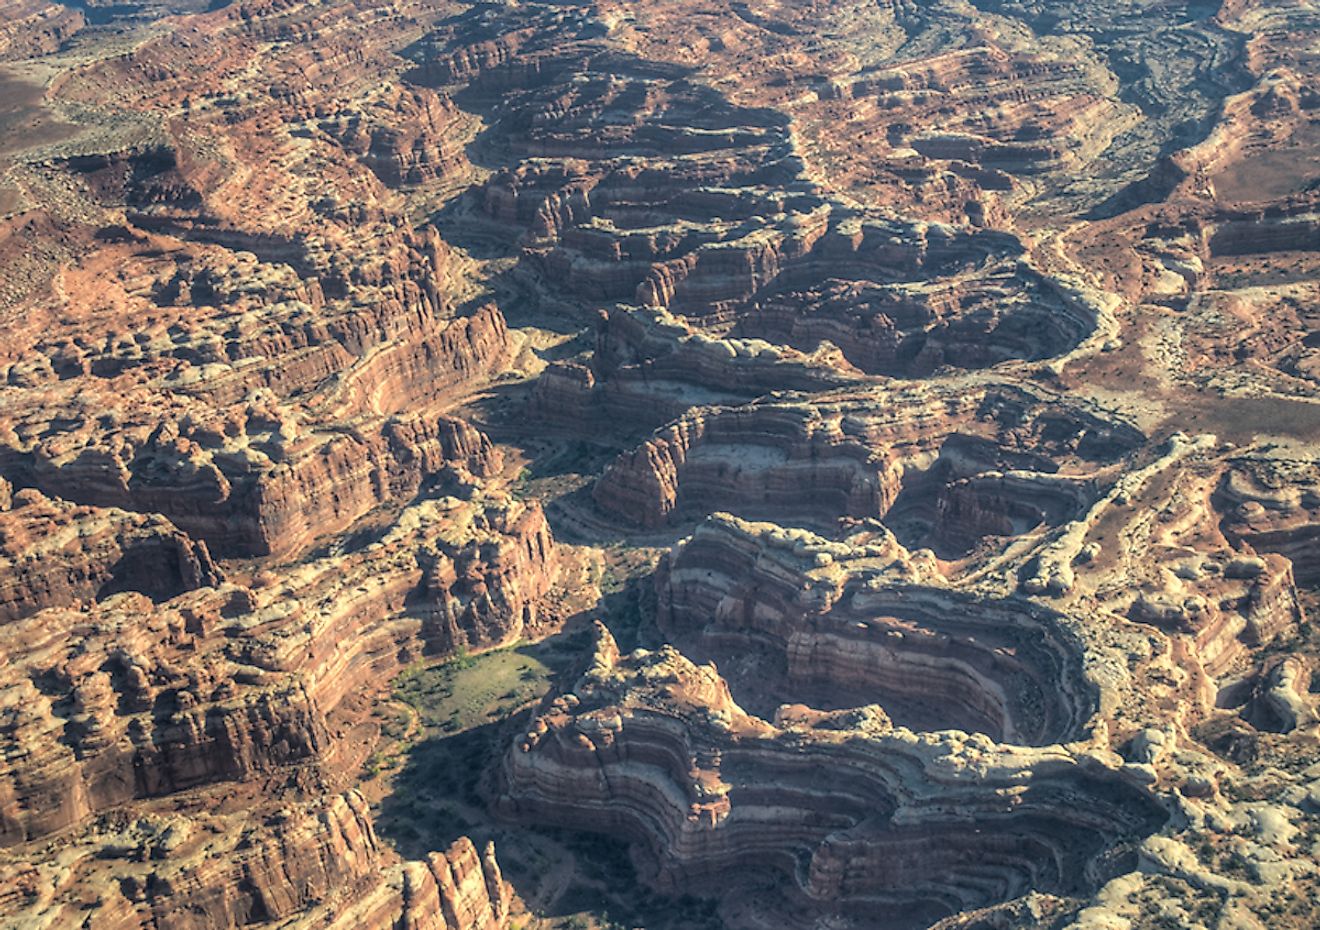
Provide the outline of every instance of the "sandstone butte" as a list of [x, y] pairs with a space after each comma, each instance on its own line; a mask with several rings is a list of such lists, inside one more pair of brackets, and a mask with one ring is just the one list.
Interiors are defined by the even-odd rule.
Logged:
[[1311, 930], [1320, 925], [1320, 539], [1320, 9], [1310, 0], [1132, 2], [748, 0], [0, 0], [0, 928], [19, 930], [752, 930]]

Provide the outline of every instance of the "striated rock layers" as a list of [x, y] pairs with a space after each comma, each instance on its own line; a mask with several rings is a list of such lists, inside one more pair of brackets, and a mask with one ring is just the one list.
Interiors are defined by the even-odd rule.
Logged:
[[1055, 356], [1081, 342], [1093, 327], [1087, 320], [1067, 314], [1065, 305], [1043, 283], [1021, 268], [1006, 266], [989, 275], [951, 277], [940, 286], [891, 284], [830, 278], [817, 287], [790, 290], [758, 302], [741, 315], [734, 331], [810, 350], [826, 342], [837, 346], [848, 363], [869, 374], [928, 374], [943, 366], [976, 370], [1014, 359], [1037, 359]]
[[598, 506], [622, 519], [652, 528], [686, 512], [728, 508], [746, 516], [790, 517], [828, 524], [839, 517], [874, 518], [891, 514], [920, 522], [933, 543], [965, 549], [985, 534], [1012, 535], [1066, 518], [1094, 496], [1098, 471], [1136, 445], [1139, 432], [1081, 407], [1070, 408], [1031, 391], [980, 388], [959, 393], [938, 389], [868, 392], [815, 401], [767, 401], [735, 407], [694, 410], [614, 461], [592, 491]]
[[[707, 901], [730, 930], [1117, 930], [1152, 927], [1312, 930], [1320, 900], [1316, 589], [1320, 574], [1320, 221], [1320, 45], [1311, 4], [999, 0], [791, 4], [762, 0], [451, 3], [438, 0], [0, 0], [0, 925], [28, 930], [542, 930], [551, 925], [697, 926]], [[533, 828], [544, 823], [628, 839], [644, 880], [677, 902], [640, 892], [606, 849]], [[646, 647], [623, 656], [602, 630], [571, 672], [585, 616]], [[497, 834], [517, 892], [484, 839]]]
[[15, 494], [11, 506], [0, 506], [0, 608], [0, 621], [20, 618], [51, 606], [66, 606], [127, 590], [137, 591], [159, 600], [196, 588], [218, 584], [223, 576], [211, 559], [205, 543], [194, 541], [162, 518], [53, 501], [30, 489]]
[[10, 845], [76, 825], [90, 814], [136, 798], [168, 793], [219, 780], [242, 780], [285, 764], [309, 760], [330, 748], [324, 715], [301, 679], [234, 667], [220, 651], [206, 659], [179, 664], [197, 641], [198, 615], [185, 607], [153, 615], [148, 604], [124, 595], [90, 617], [77, 613], [47, 611], [6, 630], [3, 649], [12, 674], [4, 682], [0, 723], [6, 746], [0, 778], [0, 841]]
[[465, 519], [455, 520], [453, 512], [442, 514], [442, 532], [428, 547], [423, 589], [430, 603], [424, 634], [430, 647], [440, 654], [510, 644], [538, 626], [538, 607], [553, 585], [559, 569], [554, 540], [540, 505], [509, 501], [477, 509]]
[[[114, 930], [228, 930], [294, 920], [331, 928], [374, 930], [496, 930], [507, 925], [511, 893], [495, 859], [493, 844], [480, 853], [466, 837], [420, 861], [392, 862], [388, 848], [376, 835], [366, 800], [355, 790], [297, 806], [259, 810], [242, 822], [232, 814], [147, 815], [104, 827], [83, 842], [100, 844], [100, 857], [66, 857], [74, 866], [59, 877], [20, 869], [5, 875], [18, 895], [57, 923], [72, 920], [83, 904], [69, 893], [94, 889], [101, 895], [97, 921]], [[74, 843], [69, 852], [87, 852], [84, 843]]]
[[364, 107], [345, 107], [321, 123], [321, 128], [359, 158], [386, 184], [392, 186], [419, 184], [464, 174], [465, 160], [460, 142], [465, 117], [450, 100], [427, 88], [389, 88], [377, 98], [366, 101]]
[[1103, 882], [1112, 850], [1157, 827], [1164, 815], [1142, 790], [1124, 781], [1103, 754], [1076, 747], [1016, 748], [955, 731], [920, 734], [894, 725], [877, 705], [832, 713], [789, 710], [776, 725], [749, 715], [736, 704], [714, 666], [697, 666], [671, 648], [622, 656], [602, 627], [593, 663], [571, 691], [547, 703], [505, 759], [503, 810], [518, 816], [624, 835], [634, 842], [648, 880], [662, 888], [722, 895], [726, 912], [737, 913], [739, 922], [805, 927], [828, 915], [857, 918], [883, 909], [886, 926], [924, 926], [945, 915], [1022, 895], [1033, 888], [1073, 894]]
[[[700, 525], [692, 537], [676, 546], [657, 575], [658, 623], [671, 641], [692, 652], [714, 654], [741, 704], [771, 714], [773, 704], [802, 703], [834, 710], [880, 703], [890, 718], [913, 729], [978, 731], [1002, 742], [1040, 745], [1078, 739], [1097, 706], [1096, 688], [1085, 680], [1080, 658], [1082, 649], [1049, 614], [1022, 600], [989, 600], [915, 583], [901, 548], [889, 541], [832, 543], [808, 533], [717, 515]], [[744, 661], [758, 650], [762, 655], [752, 675], [737, 673], [726, 659]]]
[[1278, 553], [1288, 558], [1299, 581], [1312, 586], [1320, 583], [1320, 470], [1309, 455], [1281, 450], [1273, 454], [1244, 458], [1227, 472], [1218, 490], [1225, 511], [1224, 528], [1228, 537], [1240, 539], [1259, 550]]
[[139, 593], [109, 597], [86, 612], [50, 609], [0, 628], [0, 645], [9, 674], [0, 684], [0, 731], [6, 747], [0, 762], [0, 845], [18, 843], [77, 825], [90, 815], [133, 799], [164, 795], [219, 781], [242, 782], [294, 763], [316, 763], [332, 770], [359, 764], [358, 747], [342, 747], [331, 738], [328, 719], [346, 698], [395, 673], [427, 646], [443, 652], [506, 645], [538, 625], [542, 604], [558, 573], [555, 548], [539, 505], [475, 496], [473, 500], [431, 499], [410, 506], [387, 532], [352, 553], [334, 554], [298, 567], [283, 584], [257, 590], [230, 584], [199, 589], [155, 607]]
[[183, 380], [185, 392], [157, 402], [145, 391], [126, 389], [113, 428], [106, 429], [93, 400], [53, 387], [46, 402], [34, 407], [34, 391], [20, 391], [24, 404], [0, 425], [0, 461], [12, 482], [80, 503], [163, 514], [188, 533], [207, 542], [218, 555], [289, 555], [318, 535], [341, 530], [377, 504], [414, 492], [424, 481], [451, 466], [481, 475], [490, 473], [498, 461], [488, 442], [463, 421], [436, 415], [389, 416], [409, 403], [423, 404], [447, 388], [480, 377], [508, 355], [507, 331], [498, 310], [488, 307], [426, 336], [405, 353], [395, 349], [376, 351], [335, 380], [328, 413], [343, 411], [343, 426], [320, 425], [319, 417], [280, 401], [268, 387], [248, 395], [248, 401], [216, 407], [188, 394], [204, 386]]
[[[1057, 356], [1083, 343], [1101, 327], [1095, 309], [1070, 298], [1024, 256], [1023, 242], [1012, 233], [900, 217], [829, 193], [808, 168], [803, 147], [780, 110], [735, 104], [675, 66], [623, 53], [601, 36], [612, 27], [583, 8], [537, 7], [512, 20], [491, 11], [447, 23], [421, 43], [421, 77], [447, 89], [460, 85], [488, 107], [492, 123], [484, 138], [508, 163], [482, 185], [479, 205], [500, 230], [519, 229], [522, 269], [565, 298], [604, 308], [592, 355], [555, 364], [538, 382], [532, 406], [536, 415], [586, 432], [617, 421], [657, 424], [696, 403], [721, 403], [778, 390], [819, 390], [866, 375], [927, 375], [946, 367], [974, 369]], [[1017, 151], [1040, 149], [1044, 161], [1064, 156], [1036, 138], [1047, 121], [1026, 120], [1029, 128], [997, 112], [1034, 140], [1002, 146]], [[1020, 67], [1034, 82], [1055, 71], [1076, 77], [1072, 68], [1044, 64]], [[1003, 52], [986, 73], [1016, 74]]]

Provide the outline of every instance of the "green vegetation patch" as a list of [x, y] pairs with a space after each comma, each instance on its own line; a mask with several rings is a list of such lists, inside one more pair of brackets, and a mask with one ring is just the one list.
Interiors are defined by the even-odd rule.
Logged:
[[419, 665], [408, 668], [395, 682], [394, 697], [412, 707], [418, 714], [423, 727], [445, 733], [458, 733], [506, 718], [521, 706], [546, 694], [555, 673], [543, 648], [519, 646], [472, 656], [462, 653], [442, 664], [430, 666]]

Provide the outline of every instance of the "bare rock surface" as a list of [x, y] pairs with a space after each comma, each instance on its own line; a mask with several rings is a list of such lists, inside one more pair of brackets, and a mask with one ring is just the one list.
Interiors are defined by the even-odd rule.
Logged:
[[0, 926], [37, 930], [942, 930], [1000, 928], [1312, 930], [1320, 897], [1320, 468], [1320, 18], [1310, 2], [932, 2], [289, 0], [0, 0]]

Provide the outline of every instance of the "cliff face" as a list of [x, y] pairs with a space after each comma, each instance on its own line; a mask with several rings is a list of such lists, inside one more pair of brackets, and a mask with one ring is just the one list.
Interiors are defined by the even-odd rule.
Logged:
[[191, 930], [235, 928], [287, 918], [331, 896], [349, 895], [374, 879], [383, 864], [381, 847], [373, 831], [364, 799], [352, 793], [332, 797], [307, 809], [289, 812], [252, 825], [237, 847], [226, 858], [189, 854], [195, 844], [185, 820], [168, 825], [154, 848], [169, 847], [170, 864], [156, 866], [143, 881], [131, 883], [126, 895], [135, 919], [158, 926]]
[[[307, 416], [270, 396], [256, 402], [213, 409], [197, 398], [153, 408], [139, 391], [127, 395], [118, 428], [106, 432], [81, 398], [60, 409], [58, 430], [38, 425], [54, 415], [50, 407], [16, 415], [3, 427], [10, 440], [0, 452], [11, 480], [78, 503], [162, 514], [224, 555], [292, 555], [317, 535], [341, 530], [372, 507], [416, 490], [422, 482], [451, 467], [483, 476], [495, 468], [493, 455], [463, 422], [436, 415], [389, 419], [389, 414], [434, 400], [455, 385], [477, 381], [507, 354], [507, 332], [498, 311], [488, 307], [472, 317], [455, 321], [404, 352], [398, 347], [373, 350], [362, 364], [348, 368], [325, 403], [358, 422], [348, 431], [306, 424]], [[41, 429], [46, 437], [30, 443], [19, 438]], [[53, 390], [55, 405], [66, 400]]]
[[[345, 738], [342, 721], [352, 705], [428, 647], [449, 651], [504, 645], [536, 625], [559, 566], [540, 508], [504, 499], [485, 501], [425, 500], [406, 509], [384, 534], [355, 552], [310, 562], [297, 572], [294, 584], [256, 589], [228, 584], [206, 587], [154, 605], [139, 593], [104, 597], [86, 613], [49, 608], [0, 629], [0, 649], [7, 671], [0, 693], [0, 728], [6, 749], [0, 760], [0, 845], [8, 846], [0, 876], [61, 833], [72, 870], [53, 877], [18, 871], [11, 876], [24, 893], [4, 905], [10, 913], [41, 913], [61, 924], [82, 910], [82, 890], [104, 887], [97, 913], [106, 926], [227, 930], [293, 919], [331, 926], [441, 930], [496, 930], [507, 925], [511, 893], [490, 850], [480, 855], [467, 840], [422, 862], [403, 863], [376, 839], [366, 804], [355, 795], [318, 801], [326, 784], [354, 776], [370, 747]], [[173, 819], [134, 819], [132, 803], [152, 800]], [[445, 586], [435, 567], [447, 558], [462, 571]], [[430, 631], [444, 617], [443, 642]], [[127, 879], [115, 864], [132, 863]]]
[[[930, 390], [904, 395], [879, 391], [838, 404], [761, 402], [741, 406], [693, 410], [611, 464], [592, 491], [600, 508], [641, 526], [654, 527], [683, 516], [723, 507], [750, 516], [791, 516], [824, 526], [842, 517], [858, 519], [891, 516], [923, 526], [922, 533], [940, 548], [964, 553], [985, 536], [1011, 536], [1059, 523], [1081, 510], [1103, 480], [1104, 466], [1132, 447], [1136, 433], [1123, 423], [1110, 422], [1081, 407], [1065, 413], [1039, 395], [986, 393], [961, 395]], [[1049, 434], [1049, 441], [1025, 440]]]
[[[74, 826], [89, 815], [137, 798], [166, 794], [220, 780], [242, 781], [287, 764], [313, 759], [330, 747], [323, 713], [300, 680], [235, 669], [218, 655], [185, 668], [176, 664], [198, 640], [187, 609], [153, 616], [149, 601], [127, 594], [89, 620], [79, 613], [47, 611], [4, 629], [4, 649], [11, 672], [4, 685], [6, 752], [0, 778], [0, 837], [7, 846]], [[145, 624], [135, 619], [144, 614], [152, 620]]]
[[856, 374], [832, 367], [833, 359], [753, 338], [714, 338], [661, 308], [647, 308], [625, 313], [610, 310], [597, 318], [594, 353], [589, 366], [579, 361], [554, 363], [538, 379], [529, 400], [529, 414], [566, 431], [586, 435], [609, 424], [627, 424], [630, 433], [640, 429], [653, 429], [679, 417], [697, 404], [740, 403], [777, 390], [821, 391], [857, 382]]
[[462, 837], [444, 854], [433, 853], [424, 863], [405, 863], [403, 869], [402, 912], [399, 922], [393, 925], [409, 930], [500, 930], [508, 925], [511, 889], [504, 880], [495, 857], [494, 845], [490, 843], [480, 855], [470, 840]]
[[[180, 524], [223, 551], [287, 554], [305, 544], [310, 534], [337, 530], [393, 494], [406, 492], [450, 465], [480, 474], [492, 468], [489, 450], [465, 435], [466, 426], [453, 420], [382, 422], [376, 427], [349, 431], [305, 430], [277, 409], [255, 407], [235, 415], [201, 423], [184, 411], [162, 420], [127, 423], [108, 438], [94, 431], [95, 421], [75, 420], [59, 441], [7, 452], [15, 481], [27, 483], [68, 499], [90, 504], [173, 515]], [[329, 488], [334, 493], [312, 495], [317, 486]]]
[[[387, 846], [376, 836], [366, 800], [355, 791], [301, 805], [261, 811], [240, 825], [231, 813], [149, 816], [110, 827], [99, 838], [108, 852], [102, 857], [118, 866], [119, 878], [99, 874], [96, 866], [80, 861], [72, 874], [54, 880], [23, 873], [8, 875], [29, 893], [45, 898], [61, 890], [60, 883], [82, 883], [101, 894], [97, 918], [114, 930], [158, 927], [173, 930], [233, 930], [301, 920], [309, 925], [376, 930], [496, 930], [507, 925], [511, 892], [494, 858], [493, 844], [480, 853], [467, 837], [421, 861], [393, 862]], [[57, 905], [45, 913], [57, 921], [73, 919], [75, 908]]]
[[[1312, 930], [1320, 898], [1315, 833], [1320, 647], [1309, 624], [1320, 572], [1320, 267], [1316, 16], [1306, 3], [891, 2], [288, 0], [0, 0], [0, 926], [62, 930], [544, 930], [541, 924], [723, 925], [732, 930], [1109, 930], [1164, 925]], [[620, 847], [533, 828], [546, 823], [628, 842], [644, 889], [618, 861]], [[508, 884], [491, 849], [457, 837], [499, 835]]]
[[219, 583], [223, 576], [210, 557], [206, 545], [187, 536], [163, 519], [98, 508], [82, 507], [49, 499], [32, 490], [24, 490], [0, 507], [0, 579], [0, 621], [24, 617], [48, 607], [67, 606], [126, 590], [137, 591], [160, 601], [185, 591]]
[[430, 648], [442, 653], [507, 645], [539, 625], [538, 606], [549, 592], [559, 572], [555, 544], [541, 507], [534, 502], [526, 505], [510, 502], [474, 513], [470, 524], [456, 533], [451, 530], [435, 540], [422, 587], [431, 604], [423, 632]]
[[0, 644], [10, 671], [3, 683], [3, 727], [9, 748], [0, 771], [0, 841], [10, 845], [78, 825], [91, 815], [137, 798], [157, 797], [216, 782], [243, 783], [292, 765], [309, 762], [333, 771], [362, 763], [356, 747], [340, 747], [326, 719], [347, 699], [397, 673], [425, 648], [441, 654], [505, 645], [540, 627], [546, 599], [560, 572], [557, 551], [540, 507], [503, 498], [473, 500], [428, 500], [412, 505], [384, 535], [348, 556], [331, 555], [301, 567], [292, 584], [258, 590], [229, 584], [204, 588], [155, 606], [139, 593], [107, 598], [85, 613], [51, 608], [0, 629]]
[[[1067, 742], [1079, 737], [1096, 708], [1096, 688], [1083, 674], [1079, 645], [1045, 613], [1024, 602], [979, 600], [917, 583], [922, 573], [891, 537], [856, 545], [719, 515], [700, 525], [693, 537], [675, 547], [657, 575], [658, 623], [672, 642], [715, 657], [741, 702], [771, 719], [779, 703], [803, 703], [826, 709], [881, 704], [890, 717], [915, 728], [986, 733], [998, 741], [1031, 745]], [[739, 657], [759, 654], [759, 660], [742, 670]]]
[[594, 499], [604, 508], [646, 526], [658, 526], [683, 503], [690, 507], [745, 503], [749, 509], [793, 512], [814, 511], [826, 519], [836, 516], [877, 517], [888, 509], [897, 493], [898, 469], [843, 433], [841, 427], [805, 410], [733, 408], [710, 416], [689, 415], [616, 462], [596, 485]]
[[[947, 732], [920, 734], [894, 726], [877, 707], [815, 717], [785, 714], [780, 726], [746, 715], [712, 666], [696, 666], [671, 649], [622, 657], [602, 630], [594, 663], [570, 692], [548, 703], [506, 758], [504, 809], [519, 816], [628, 835], [644, 850], [648, 880], [663, 888], [716, 891], [746, 915], [804, 927], [828, 915], [853, 918], [884, 900], [890, 926], [922, 926], [955, 911], [1017, 896], [1032, 887], [1065, 893], [1083, 888], [1091, 858], [1154, 827], [1164, 818], [1155, 805], [1099, 757], [1056, 746], [1042, 749], [1011, 748], [984, 737]], [[781, 875], [771, 892], [759, 878], [768, 868]], [[1007, 791], [1009, 785], [1029, 783], [1029, 790]]]

